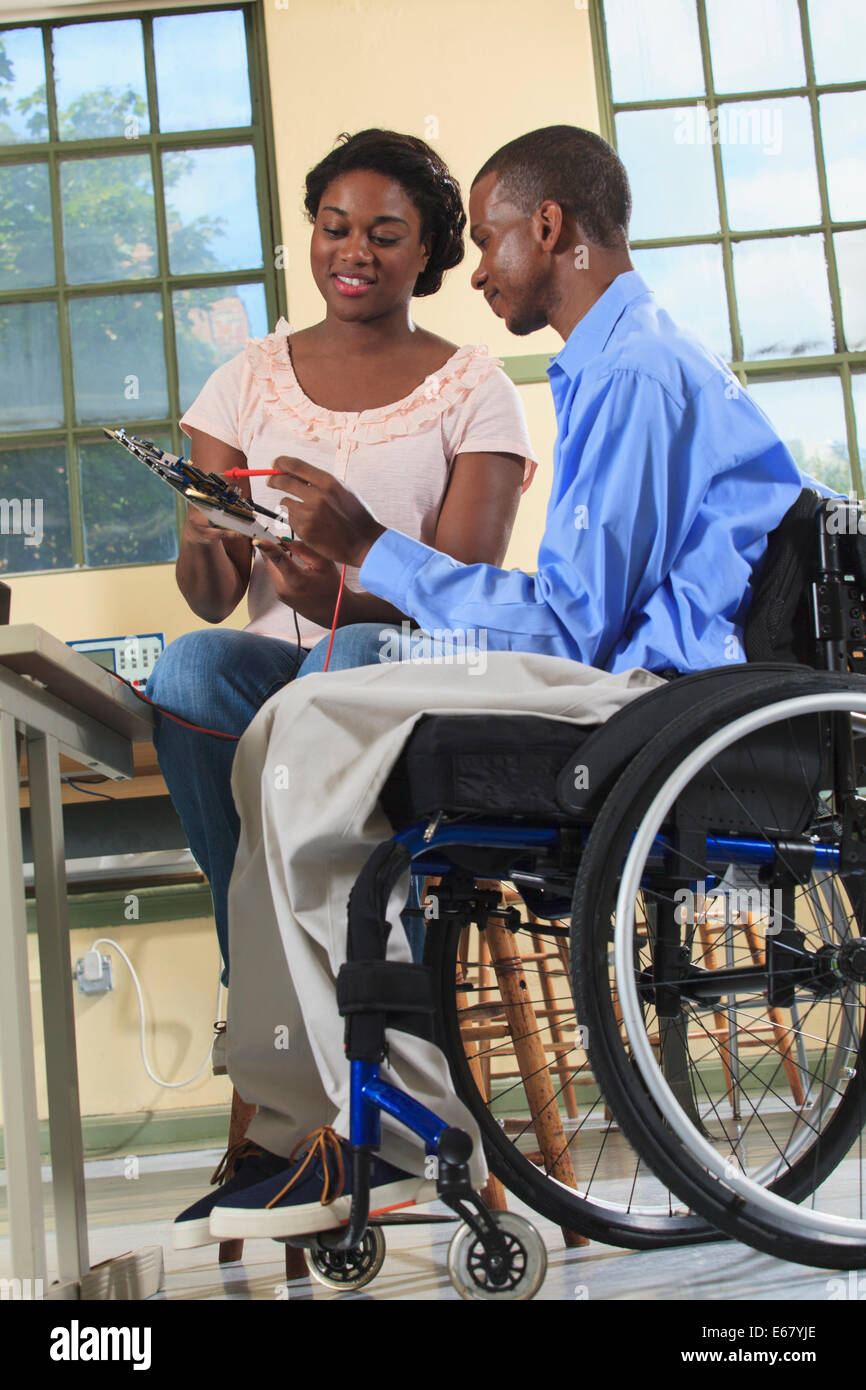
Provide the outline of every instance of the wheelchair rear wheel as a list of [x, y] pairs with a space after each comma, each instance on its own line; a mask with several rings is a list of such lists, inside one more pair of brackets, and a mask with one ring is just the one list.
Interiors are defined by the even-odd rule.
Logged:
[[588, 1054], [622, 1129], [660, 1176], [692, 1207], [727, 1233], [775, 1256], [831, 1268], [866, 1266], [866, 1203], [864, 1022], [866, 1018], [866, 800], [866, 680], [818, 673], [813, 679], [780, 686], [770, 707], [748, 697], [705, 702], [652, 741], [615, 786], [593, 828], [575, 885], [573, 963], [578, 1014], [588, 1028]]
[[446, 920], [428, 925], [425, 962], [432, 967], [436, 984], [439, 1043], [447, 1057], [455, 1089], [479, 1125], [490, 1170], [518, 1198], [565, 1229], [610, 1244], [633, 1248], [650, 1248], [719, 1239], [718, 1231], [680, 1202], [632, 1150], [606, 1108], [579, 1037], [569, 982], [568, 926], [525, 921], [513, 933], [494, 922], [492, 913], [485, 929]]

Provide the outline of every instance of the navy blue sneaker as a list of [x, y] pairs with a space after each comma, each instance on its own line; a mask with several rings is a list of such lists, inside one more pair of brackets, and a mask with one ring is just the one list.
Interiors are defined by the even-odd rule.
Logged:
[[[244, 1190], [220, 1193], [211, 1208], [210, 1229], [213, 1239], [257, 1237], [275, 1238], [313, 1233], [338, 1227], [349, 1220], [352, 1186], [350, 1143], [326, 1125], [303, 1140], [294, 1153], [307, 1146], [299, 1158], [277, 1175]], [[371, 1177], [370, 1215], [435, 1199], [437, 1194], [435, 1182], [412, 1175], [375, 1157]]]
[[173, 1245], [175, 1250], [184, 1250], [212, 1243], [217, 1239], [210, 1231], [210, 1214], [215, 1202], [223, 1196], [249, 1188], [284, 1170], [288, 1161], [285, 1156], [273, 1153], [245, 1138], [227, 1150], [210, 1180], [212, 1184], [218, 1184], [214, 1190], [181, 1213], [173, 1223]]

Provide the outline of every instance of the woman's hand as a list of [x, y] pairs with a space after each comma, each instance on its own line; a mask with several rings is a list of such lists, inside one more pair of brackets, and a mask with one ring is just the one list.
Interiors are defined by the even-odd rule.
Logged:
[[280, 505], [295, 533], [320, 556], [340, 564], [345, 563], [360, 568], [370, 548], [386, 529], [367, 508], [359, 496], [327, 472], [299, 459], [280, 457], [273, 464], [280, 474], [268, 479], [268, 486], [288, 495]]
[[185, 536], [196, 544], [200, 543], [210, 545], [216, 544], [239, 533], [219, 524], [220, 513], [216, 510], [212, 513], [215, 524], [211, 524], [210, 516], [189, 501], [187, 505], [186, 527]]
[[[189, 502], [176, 569], [177, 584], [193, 612], [209, 623], [220, 623], [235, 609], [247, 591], [253, 557], [250, 538], [232, 530], [210, 525], [208, 516]], [[192, 455], [201, 469], [221, 475], [231, 468], [247, 466], [245, 454], [197, 429], [191, 429]], [[239, 486], [243, 495], [249, 495], [248, 480], [242, 479]], [[213, 512], [214, 517], [219, 518], [221, 513]]]
[[[332, 624], [340, 581], [340, 570], [336, 565], [296, 540], [291, 541], [291, 555], [274, 542], [256, 539], [252, 545], [263, 557], [277, 597], [307, 619], [329, 629]], [[348, 591], [344, 589], [344, 600], [348, 598]]]

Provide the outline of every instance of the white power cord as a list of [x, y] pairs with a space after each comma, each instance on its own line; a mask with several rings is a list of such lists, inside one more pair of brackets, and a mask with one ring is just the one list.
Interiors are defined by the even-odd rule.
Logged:
[[[134, 967], [126, 952], [114, 940], [107, 938], [99, 938], [91, 944], [91, 951], [104, 944], [114, 948], [124, 960], [130, 972], [138, 999], [140, 1022], [140, 1048], [143, 1064], [149, 1078], [156, 1084], [165, 1088], [181, 1088], [190, 1084], [199, 1077], [211, 1061], [215, 1038], [211, 1043], [207, 1056], [196, 1072], [183, 1081], [171, 1082], [160, 1079], [152, 1070], [148, 1060], [145, 1041], [145, 1008], [140, 983]], [[224, 986], [220, 979], [218, 986], [215, 1010], [215, 1018], [220, 1019]]]

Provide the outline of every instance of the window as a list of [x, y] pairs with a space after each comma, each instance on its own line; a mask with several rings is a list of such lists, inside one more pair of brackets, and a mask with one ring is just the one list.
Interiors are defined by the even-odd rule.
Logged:
[[124, 426], [181, 453], [178, 419], [214, 368], [242, 349], [248, 336], [263, 336], [280, 310], [272, 249], [279, 241], [270, 170], [261, 31], [257, 5], [0, 27], [0, 500], [0, 570], [20, 572], [172, 561], [177, 556], [181, 508], [167, 488], [101, 434], [101, 425]]
[[592, 0], [591, 20], [605, 136], [616, 146], [630, 176], [634, 204], [631, 231], [634, 263], [670, 314], [726, 359], [768, 415], [802, 469], [845, 491], [862, 492], [861, 458], [866, 450], [866, 181], [863, 156], [866, 127], [866, 9], [860, 0]]

